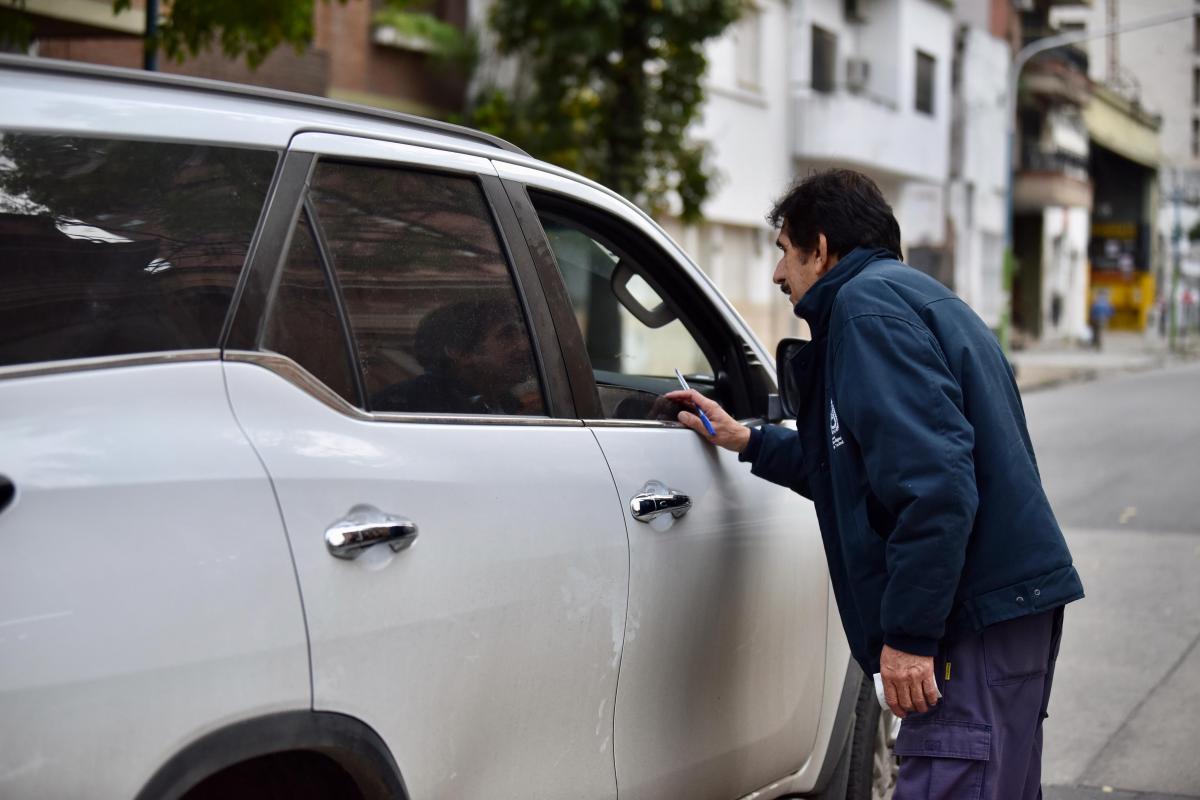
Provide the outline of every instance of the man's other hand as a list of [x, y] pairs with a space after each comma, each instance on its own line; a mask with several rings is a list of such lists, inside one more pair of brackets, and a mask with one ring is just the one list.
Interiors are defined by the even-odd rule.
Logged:
[[884, 645], [880, 659], [880, 669], [886, 702], [894, 714], [902, 719], [912, 712], [925, 712], [937, 704], [939, 695], [933, 669], [933, 657], [908, 654]]
[[664, 394], [666, 398], [686, 407], [700, 408], [708, 418], [714, 430], [714, 434], [710, 435], [697, 415], [688, 411], [681, 411], [677, 417], [679, 422], [695, 431], [712, 444], [739, 453], [744, 451], [750, 441], [750, 429], [738, 422], [722, 409], [720, 405], [694, 390], [675, 390]]

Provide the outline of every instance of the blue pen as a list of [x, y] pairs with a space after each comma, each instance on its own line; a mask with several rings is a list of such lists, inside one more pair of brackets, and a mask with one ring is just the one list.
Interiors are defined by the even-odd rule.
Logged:
[[[715, 430], [710, 421], [703, 411], [698, 406], [693, 404], [696, 412], [710, 436], [715, 436]], [[680, 384], [685, 391], [690, 389], [690, 387], [677, 367], [674, 371]]]

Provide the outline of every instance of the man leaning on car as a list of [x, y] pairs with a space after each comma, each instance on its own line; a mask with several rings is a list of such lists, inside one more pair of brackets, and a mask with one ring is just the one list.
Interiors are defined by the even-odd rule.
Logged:
[[780, 230], [777, 243], [783, 254], [772, 277], [812, 330], [812, 340], [787, 363], [800, 390], [796, 432], [781, 426], [746, 427], [695, 390], [667, 396], [705, 411], [716, 431], [710, 436], [697, 416], [684, 410], [678, 418], [713, 444], [738, 452], [756, 475], [799, 492], [815, 503], [841, 619], [855, 658], [868, 675], [880, 673], [887, 704], [903, 721], [894, 752], [902, 757], [895, 799], [977, 797], [994, 800], [1039, 797], [1042, 733], [1066, 604], [1083, 596], [1082, 585], [1041, 483], [1016, 383], [997, 341], [978, 316], [948, 288], [900, 261], [900, 227], [877, 186], [863, 174], [841, 169], [816, 173], [798, 182], [775, 206], [768, 219]]

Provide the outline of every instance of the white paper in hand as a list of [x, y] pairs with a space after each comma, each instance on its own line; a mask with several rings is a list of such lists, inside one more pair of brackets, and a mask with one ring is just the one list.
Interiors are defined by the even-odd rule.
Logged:
[[[884, 691], [882, 679], [880, 672], [873, 675], [876, 697], [881, 709], [887, 710], [889, 707], [887, 703]], [[938, 699], [942, 699], [942, 694], [937, 686], [935, 681], [935, 692]]]

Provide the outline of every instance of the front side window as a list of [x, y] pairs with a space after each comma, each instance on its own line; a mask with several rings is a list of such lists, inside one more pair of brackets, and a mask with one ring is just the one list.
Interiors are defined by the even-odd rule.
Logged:
[[568, 218], [552, 212], [542, 212], [541, 221], [565, 284], [591, 362], [604, 415], [611, 419], [673, 419], [678, 410], [658, 400], [661, 394], [679, 387], [673, 371], [678, 368], [695, 389], [712, 395], [715, 383], [712, 364], [694, 336], [651, 282], [652, 277], [640, 262], [598, 234]]
[[529, 333], [516, 287], [479, 184], [474, 179], [405, 169], [332, 161], [319, 163], [309, 192], [315, 228], [331, 263], [355, 346], [368, 411], [452, 414], [544, 415], [545, 405]]
[[278, 156], [275, 152], [237, 148], [50, 135], [0, 134], [0, 365], [159, 351], [215, 347], [269, 187]]

